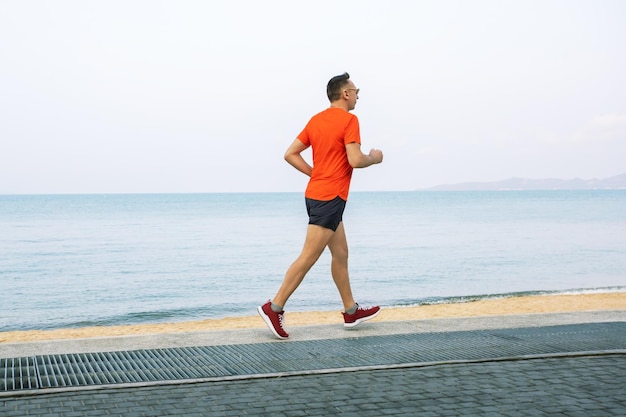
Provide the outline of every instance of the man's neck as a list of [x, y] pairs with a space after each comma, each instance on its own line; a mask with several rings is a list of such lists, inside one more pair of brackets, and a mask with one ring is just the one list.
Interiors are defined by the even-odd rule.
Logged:
[[348, 112], [350, 111], [346, 102], [342, 100], [337, 100], [339, 101], [331, 102], [330, 107], [331, 108], [338, 108]]

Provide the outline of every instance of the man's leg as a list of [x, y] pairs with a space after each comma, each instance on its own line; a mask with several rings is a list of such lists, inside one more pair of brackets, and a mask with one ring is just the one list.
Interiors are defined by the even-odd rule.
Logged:
[[283, 329], [283, 313], [282, 308], [292, 294], [302, 281], [306, 274], [318, 259], [334, 233], [332, 230], [316, 225], [309, 225], [307, 231], [304, 246], [301, 253], [287, 271], [280, 288], [273, 300], [257, 308], [260, 315], [274, 334], [280, 339], [285, 339], [289, 337], [288, 333]]
[[331, 268], [332, 277], [339, 292], [344, 306], [344, 310], [348, 310], [355, 305], [350, 283], [348, 269], [348, 246], [343, 222], [341, 222], [336, 231], [331, 238], [328, 245], [332, 255]]
[[301, 283], [306, 274], [319, 258], [335, 233], [330, 229], [315, 225], [308, 225], [307, 233], [302, 251], [298, 258], [292, 264], [287, 271], [282, 284], [272, 302], [283, 307], [289, 298]]
[[352, 328], [363, 322], [371, 319], [375, 317], [379, 314], [380, 310], [379, 306], [369, 307], [362, 307], [355, 303], [352, 293], [348, 270], [348, 246], [343, 222], [341, 222], [328, 244], [332, 254], [332, 262], [331, 267], [333, 278], [341, 296], [344, 307], [344, 326], [347, 328]]

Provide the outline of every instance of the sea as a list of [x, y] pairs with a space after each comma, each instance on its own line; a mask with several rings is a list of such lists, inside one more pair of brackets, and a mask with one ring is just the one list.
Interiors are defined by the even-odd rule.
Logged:
[[[287, 269], [301, 250], [308, 222], [302, 193], [209, 193], [191, 194], [0, 195], [0, 331], [173, 322], [256, 315], [256, 307], [274, 296]], [[540, 294], [571, 294], [626, 291], [626, 190], [546, 191], [455, 191], [352, 192], [343, 218], [350, 249], [350, 273], [354, 296], [361, 305], [402, 306], [460, 302]], [[287, 311], [341, 311], [342, 304], [330, 274], [330, 254], [326, 251], [288, 302]]]

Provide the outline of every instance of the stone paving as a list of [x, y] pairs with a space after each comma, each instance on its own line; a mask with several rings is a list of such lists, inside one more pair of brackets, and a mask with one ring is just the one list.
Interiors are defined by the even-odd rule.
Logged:
[[120, 416], [129, 417], [152, 416], [358, 416], [419, 416], [428, 417], [451, 416], [511, 417], [520, 416], [581, 417], [626, 416], [626, 355], [571, 357], [441, 365], [420, 367], [331, 373], [327, 374], [132, 388], [112, 388], [93, 391], [64, 392], [4, 399], [0, 400], [0, 415], [7, 417], [36, 416]]

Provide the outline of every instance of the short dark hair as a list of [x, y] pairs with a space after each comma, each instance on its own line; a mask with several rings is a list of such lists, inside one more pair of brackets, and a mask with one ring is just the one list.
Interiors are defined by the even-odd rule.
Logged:
[[346, 86], [350, 77], [348, 73], [344, 72], [343, 74], [335, 76], [331, 78], [327, 85], [327, 93], [328, 99], [332, 102], [338, 100], [341, 96], [342, 88]]

